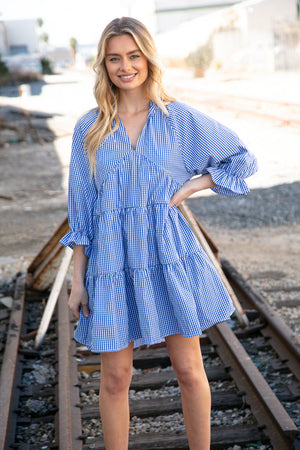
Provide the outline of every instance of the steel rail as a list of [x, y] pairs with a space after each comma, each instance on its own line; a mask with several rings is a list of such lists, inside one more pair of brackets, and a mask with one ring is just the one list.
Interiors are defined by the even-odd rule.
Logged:
[[[294, 112], [289, 116], [286, 115], [286, 111], [272, 111], [268, 112], [268, 110], [262, 111], [257, 106], [255, 107], [254, 103], [262, 103], [269, 104], [282, 109], [288, 107], [300, 109], [300, 105], [292, 103], [277, 102], [275, 101], [259, 99], [254, 99], [221, 93], [203, 92], [201, 98], [201, 105], [205, 104], [217, 109], [225, 109], [228, 111], [250, 115], [260, 118], [274, 121], [278, 121], [298, 128], [300, 125], [300, 121], [298, 117], [298, 112]], [[184, 95], [184, 99], [194, 104], [199, 104], [199, 101], [196, 101], [194, 96], [189, 92]], [[247, 108], [238, 106], [237, 103], [239, 101], [246, 103]]]
[[263, 298], [250, 287], [239, 273], [233, 268], [229, 262], [222, 258], [222, 267], [229, 281], [240, 300], [245, 302], [260, 313], [262, 317], [266, 322], [266, 326], [261, 329], [260, 332], [281, 358], [281, 362], [287, 365], [296, 378], [300, 381], [300, 340], [272, 308]]
[[0, 381], [0, 449], [8, 448], [14, 441], [15, 434], [16, 418], [13, 410], [17, 407], [18, 397], [18, 390], [17, 386], [19, 382], [20, 372], [20, 368], [18, 362], [18, 351], [21, 333], [24, 310], [25, 290], [25, 275], [23, 274], [17, 278], [14, 296], [7, 337], [1, 370]]
[[57, 440], [60, 450], [82, 450], [82, 441], [79, 437], [81, 434], [81, 414], [78, 405], [80, 401], [77, 374], [77, 363], [75, 357], [75, 342], [73, 339], [73, 333], [71, 319], [71, 313], [67, 305], [68, 298], [67, 283], [65, 280], [58, 299], [58, 385], [58, 436]]
[[258, 422], [270, 439], [274, 450], [291, 450], [293, 447], [293, 441], [299, 434], [299, 430], [261, 374], [235, 335], [226, 322], [216, 325], [207, 331], [208, 336], [214, 344], [221, 360], [227, 365], [234, 380], [241, 391], [245, 393], [245, 398]]
[[[220, 97], [220, 95], [225, 98], [229, 100], [241, 100], [258, 103], [263, 103], [270, 104], [274, 106], [300, 108], [300, 102], [295, 102], [283, 100], [276, 100], [269, 98], [254, 97], [245, 95], [237, 94], [233, 94], [229, 92], [224, 92], [215, 90], [211, 90], [207, 88], [204, 90], [198, 87], [197, 88], [197, 94], [203, 95], [207, 95], [207, 96], [211, 95], [215, 97]], [[186, 83], [184, 86], [184, 91], [190, 93], [194, 92], [193, 87], [189, 87]]]

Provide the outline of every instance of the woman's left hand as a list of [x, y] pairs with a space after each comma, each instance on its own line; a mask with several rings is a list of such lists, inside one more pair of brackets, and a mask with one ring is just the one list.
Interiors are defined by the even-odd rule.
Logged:
[[175, 205], [177, 206], [184, 200], [194, 193], [203, 190], [217, 186], [213, 181], [209, 172], [207, 174], [187, 180], [178, 190], [172, 197], [169, 204], [169, 208]]
[[175, 205], [177, 206], [184, 200], [190, 196], [194, 191], [193, 180], [187, 180], [172, 197], [169, 204], [169, 208], [170, 208]]

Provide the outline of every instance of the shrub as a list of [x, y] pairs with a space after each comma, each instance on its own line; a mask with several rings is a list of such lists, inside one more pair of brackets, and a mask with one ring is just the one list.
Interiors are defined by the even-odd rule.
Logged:
[[1, 56], [0, 54], [0, 76], [4, 76], [9, 74], [9, 70], [7, 66], [3, 60], [2, 62]]
[[189, 54], [186, 60], [188, 65], [194, 68], [195, 76], [202, 77], [205, 75], [205, 71], [210, 65], [213, 60], [214, 55], [213, 50], [213, 44], [212, 37], [210, 37], [207, 42], [203, 45], [199, 47], [193, 52]]
[[47, 58], [41, 58], [40, 62], [41, 62], [42, 69], [42, 73], [45, 74], [53, 74], [53, 71], [51, 61]]

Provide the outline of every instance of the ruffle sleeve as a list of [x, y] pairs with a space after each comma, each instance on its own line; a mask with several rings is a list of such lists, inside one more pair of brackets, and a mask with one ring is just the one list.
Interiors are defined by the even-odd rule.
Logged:
[[70, 232], [65, 235], [59, 242], [63, 245], [72, 248], [74, 244], [85, 246], [85, 254], [90, 257], [91, 242], [93, 238], [93, 214], [94, 206], [97, 196], [97, 191], [94, 179], [90, 174], [89, 163], [84, 147], [84, 137], [80, 125], [80, 121], [78, 121], [74, 130], [72, 142], [72, 148], [69, 172], [68, 205], [68, 217], [70, 228]]
[[186, 105], [176, 102], [172, 119], [186, 169], [192, 176], [210, 173], [214, 182], [217, 186], [212, 188], [216, 193], [228, 196], [233, 196], [244, 195], [250, 191], [244, 179], [254, 174], [257, 170], [257, 161], [255, 157], [233, 131], [215, 120]]

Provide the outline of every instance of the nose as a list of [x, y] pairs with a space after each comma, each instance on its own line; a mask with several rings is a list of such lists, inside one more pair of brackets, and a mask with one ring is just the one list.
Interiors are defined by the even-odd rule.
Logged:
[[124, 57], [121, 61], [121, 65], [120, 67], [123, 72], [128, 72], [131, 67], [131, 65], [129, 59], [125, 58]]

